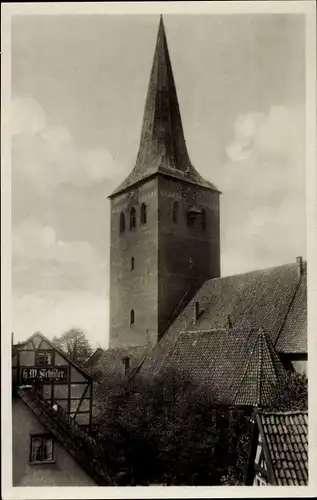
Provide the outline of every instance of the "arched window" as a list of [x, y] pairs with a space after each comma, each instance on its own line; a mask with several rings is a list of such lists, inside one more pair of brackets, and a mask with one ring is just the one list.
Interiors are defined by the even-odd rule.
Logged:
[[123, 212], [121, 212], [120, 215], [120, 225], [119, 223], [120, 229], [120, 233], [124, 232], [125, 230], [125, 216]]
[[173, 205], [173, 221], [174, 223], [178, 223], [179, 207], [179, 205], [177, 201], [175, 201]]
[[135, 313], [133, 309], [130, 312], [130, 326], [132, 326], [135, 322]]
[[136, 211], [134, 207], [132, 209], [131, 207], [130, 214], [130, 230], [135, 228], [136, 226]]
[[133, 271], [135, 267], [135, 259], [133, 256], [131, 259], [131, 271]]
[[142, 203], [141, 207], [140, 216], [140, 220], [141, 224], [146, 224], [147, 222], [147, 208], [145, 203]]
[[203, 231], [205, 231], [206, 227], [206, 212], [203, 208], [201, 215], [201, 226]]

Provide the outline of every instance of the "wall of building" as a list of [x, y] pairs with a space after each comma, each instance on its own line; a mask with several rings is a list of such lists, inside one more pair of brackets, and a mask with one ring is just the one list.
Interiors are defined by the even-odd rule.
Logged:
[[[110, 270], [110, 347], [119, 347], [143, 345], [150, 343], [154, 345], [157, 340], [158, 308], [158, 291], [157, 287], [158, 273], [158, 238], [157, 179], [152, 179], [140, 186], [115, 197], [111, 201], [111, 235]], [[129, 229], [129, 214], [132, 207], [136, 209], [136, 227], [133, 231]], [[147, 221], [145, 225], [140, 225], [140, 213], [142, 202], [147, 205]], [[119, 232], [121, 211], [125, 214], [126, 227], [123, 233]], [[135, 312], [135, 324], [130, 327], [130, 312], [133, 308]], [[135, 258], [133, 271], [131, 269], [131, 257]]]
[[28, 407], [19, 398], [15, 397], [13, 399], [12, 417], [13, 447], [13, 486], [96, 486], [94, 482], [74, 459], [58, 442], [54, 441], [54, 464], [29, 464], [30, 455], [31, 435], [36, 434], [47, 433], [47, 429], [40, 423]]
[[[167, 329], [178, 305], [190, 290], [195, 292], [206, 279], [220, 276], [220, 242], [219, 193], [191, 184], [160, 176], [111, 199], [110, 311], [110, 347], [120, 347], [150, 344], [154, 345]], [[194, 206], [206, 212], [206, 226], [204, 231], [199, 227], [187, 227], [187, 211]], [[132, 231], [129, 227], [129, 216], [132, 206], [136, 211], [137, 227]], [[142, 202], [147, 205], [147, 224], [140, 225], [140, 213]], [[173, 221], [173, 204], [176, 200], [179, 204], [179, 216], [177, 225]], [[120, 213], [125, 213], [125, 231], [120, 233]], [[130, 312], [133, 308], [135, 315], [135, 323], [130, 327]], [[131, 261], [134, 257], [134, 270], [131, 270]]]
[[[159, 311], [159, 336], [163, 335], [169, 325], [174, 312], [178, 305], [186, 295], [190, 292], [189, 300], [207, 278], [220, 277], [220, 231], [219, 208], [219, 193], [191, 184], [161, 177], [159, 181]], [[205, 211], [205, 229], [202, 229], [200, 217], [194, 227], [189, 227], [187, 221], [188, 211], [193, 208]], [[173, 209], [174, 201], [178, 203], [179, 211], [177, 223], [173, 222]]]
[[307, 375], [307, 360], [294, 360], [290, 363], [292, 363], [293, 367], [294, 370], [298, 373]]

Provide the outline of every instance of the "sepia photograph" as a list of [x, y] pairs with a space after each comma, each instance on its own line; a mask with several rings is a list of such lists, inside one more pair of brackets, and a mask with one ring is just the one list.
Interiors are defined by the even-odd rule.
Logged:
[[[157, 486], [171, 496], [170, 487], [205, 487], [213, 497], [211, 486], [236, 497], [243, 486], [241, 495], [269, 495], [256, 487], [305, 487], [299, 495], [307, 495], [312, 478], [309, 389], [314, 350], [308, 334], [317, 330], [310, 312], [316, 280], [313, 210], [316, 206], [314, 126], [314, 75], [307, 66], [317, 55], [307, 49], [315, 35], [315, 5], [309, 0], [301, 2], [168, 2], [117, 4], [6, 4], [3, 9], [6, 14], [2, 27], [4, 64], [2, 126], [3, 133], [2, 212], [2, 285], [4, 321], [2, 325], [2, 381], [2, 407], [2, 441], [6, 433], [9, 452], [6, 498], [55, 498], [65, 498], [55, 487], [113, 487], [132, 498], [129, 487], [149, 487], [141, 494], [154, 497]], [[77, 498], [89, 498], [93, 490], [84, 488]], [[97, 498], [107, 498], [107, 490], [101, 488]]]

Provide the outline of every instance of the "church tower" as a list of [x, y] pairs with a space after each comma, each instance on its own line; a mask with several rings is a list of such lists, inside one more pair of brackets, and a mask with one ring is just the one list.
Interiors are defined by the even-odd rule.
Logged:
[[220, 276], [219, 192], [213, 184], [202, 178], [191, 163], [186, 146], [179, 107], [163, 22], [161, 18], [146, 100], [139, 149], [135, 166], [123, 183], [109, 196], [111, 203], [110, 299], [110, 347], [121, 347], [143, 345], [156, 343], [206, 279]]

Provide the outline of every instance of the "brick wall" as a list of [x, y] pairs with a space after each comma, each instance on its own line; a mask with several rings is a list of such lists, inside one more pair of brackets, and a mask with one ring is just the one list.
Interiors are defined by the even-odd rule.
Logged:
[[[177, 306], [190, 288], [196, 290], [205, 279], [220, 276], [219, 194], [185, 182], [177, 182], [169, 178], [158, 177], [115, 197], [111, 201], [110, 307], [110, 347], [119, 347], [154, 344], [165, 331]], [[204, 231], [199, 222], [196, 227], [187, 227], [187, 211], [193, 208], [206, 211], [206, 225]], [[147, 204], [147, 222], [143, 226], [140, 222], [141, 203]], [[130, 209], [134, 207], [136, 214], [136, 228], [131, 231], [129, 225]], [[179, 204], [178, 223], [173, 223], [173, 204], [176, 200]], [[125, 231], [120, 233], [120, 213], [125, 214]], [[130, 326], [130, 313], [133, 308], [135, 315], [135, 323]], [[131, 268], [131, 258], [134, 258], [134, 269]]]
[[[192, 296], [206, 279], [220, 276], [220, 244], [219, 211], [219, 193], [187, 183], [177, 182], [170, 179], [160, 178], [159, 183], [159, 337], [163, 334], [168, 326], [174, 310], [187, 292], [191, 291], [188, 299]], [[187, 220], [188, 212], [192, 209], [200, 211], [205, 210], [205, 226], [203, 230], [201, 216], [197, 216], [194, 226], [189, 228]], [[179, 210], [177, 223], [173, 222], [173, 207], [175, 200], [178, 204]]]
[[[142, 345], [149, 343], [155, 344], [157, 336], [158, 291], [157, 287], [158, 259], [158, 238], [157, 179], [154, 179], [111, 200], [111, 240], [110, 263], [110, 347], [120, 347]], [[131, 231], [129, 227], [129, 214], [132, 207], [136, 209], [136, 228]], [[146, 204], [147, 210], [147, 221], [145, 225], [140, 225], [140, 214], [142, 202]], [[125, 213], [126, 226], [125, 231], [120, 233], [120, 212]], [[130, 327], [130, 312], [133, 308], [135, 315], [135, 324]], [[134, 257], [134, 270], [131, 269], [131, 261]]]

